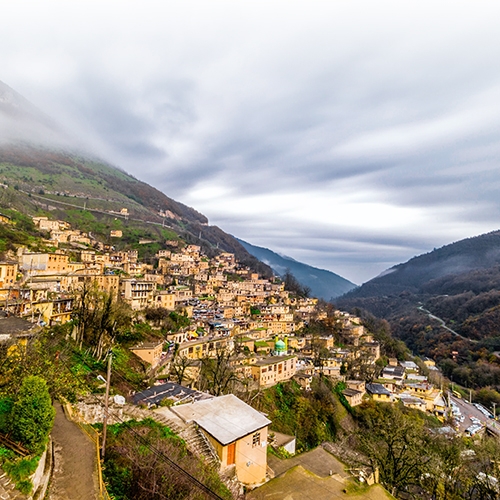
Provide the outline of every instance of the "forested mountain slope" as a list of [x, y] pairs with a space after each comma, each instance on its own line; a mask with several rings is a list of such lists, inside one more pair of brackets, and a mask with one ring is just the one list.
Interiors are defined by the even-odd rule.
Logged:
[[244, 246], [246, 250], [257, 258], [271, 267], [275, 273], [283, 277], [288, 269], [298, 281], [303, 285], [309, 287], [311, 291], [311, 295], [326, 300], [330, 300], [346, 293], [356, 287], [355, 284], [340, 276], [330, 271], [316, 268], [297, 261], [289, 257], [282, 256], [268, 249], [252, 245], [242, 240], [237, 240]]
[[[416, 352], [428, 355], [441, 362], [446, 374], [453, 377], [458, 382], [469, 386], [500, 385], [500, 371], [499, 358], [493, 353], [500, 349], [500, 232], [496, 231], [457, 242], [412, 259], [406, 263], [396, 266], [337, 300], [337, 306], [349, 309], [360, 308], [389, 321], [394, 335], [405, 341], [408, 346]], [[442, 319], [449, 330], [445, 328], [425, 310]]]

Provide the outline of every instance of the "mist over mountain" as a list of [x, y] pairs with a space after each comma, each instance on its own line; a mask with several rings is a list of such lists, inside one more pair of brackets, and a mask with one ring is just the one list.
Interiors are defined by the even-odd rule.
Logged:
[[457, 275], [479, 269], [486, 269], [500, 264], [500, 231], [494, 231], [477, 237], [469, 238], [447, 245], [428, 253], [412, 258], [408, 262], [397, 265], [365, 283], [360, 287], [346, 295], [343, 300], [354, 301], [358, 299], [370, 297], [380, 297], [386, 295], [396, 295], [403, 292], [419, 293], [423, 286], [434, 280], [447, 276]]
[[357, 286], [355, 284], [340, 276], [330, 271], [316, 268], [297, 261], [289, 257], [283, 256], [276, 253], [269, 249], [256, 246], [237, 238], [237, 239], [249, 253], [253, 255], [261, 261], [270, 266], [277, 275], [282, 276], [289, 270], [300, 283], [311, 289], [311, 295], [326, 300], [330, 300], [344, 294]]
[[[127, 225], [139, 222], [161, 226], [189, 243], [198, 244], [210, 255], [223, 251], [234, 253], [239, 260], [264, 276], [272, 276], [272, 270], [248, 253], [236, 239], [215, 226], [209, 226], [207, 217], [194, 209], [167, 196], [157, 189], [98, 158], [84, 149], [71, 135], [17, 92], [0, 81], [0, 182], [15, 188], [15, 193], [10, 192], [8, 197], [1, 194], [8, 206], [21, 210], [43, 210], [57, 212], [61, 218], [64, 212], [82, 207], [100, 221], [112, 218], [124, 208], [128, 210]], [[161, 242], [162, 232], [156, 231], [156, 238]]]
[[20, 144], [24, 143], [34, 145], [55, 148], [76, 148], [77, 141], [66, 132], [53, 119], [48, 116], [13, 89], [0, 80], [0, 146], [13, 143]]

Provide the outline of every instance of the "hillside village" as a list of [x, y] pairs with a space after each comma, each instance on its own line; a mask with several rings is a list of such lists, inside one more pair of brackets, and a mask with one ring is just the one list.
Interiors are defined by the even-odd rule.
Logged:
[[[175, 332], [169, 331], [159, 343], [144, 343], [132, 347], [131, 351], [147, 363], [155, 373], [168, 373], [174, 357], [192, 361], [182, 383], [196, 388], [196, 360], [213, 357], [222, 350], [231, 353], [231, 363], [242, 380], [249, 380], [254, 388], [267, 387], [294, 377], [307, 390], [311, 376], [320, 375], [346, 382], [345, 395], [351, 406], [358, 405], [367, 394], [376, 400], [399, 401], [443, 417], [445, 406], [440, 389], [433, 386], [414, 363], [389, 359], [387, 366], [376, 366], [381, 356], [380, 345], [361, 323], [359, 318], [338, 310], [330, 311], [336, 331], [328, 335], [305, 333], [308, 322], [326, 320], [329, 315], [324, 307], [318, 307], [318, 299], [298, 296], [286, 289], [283, 281], [262, 279], [248, 268], [239, 264], [233, 255], [223, 252], [211, 259], [203, 255], [199, 246], [185, 244], [176, 240], [164, 242], [166, 249], [157, 252], [157, 266], [140, 262], [137, 251], [114, 251], [112, 246], [96, 243], [92, 249], [90, 235], [70, 227], [66, 221], [51, 220], [46, 217], [34, 217], [33, 221], [38, 228], [51, 234], [47, 243], [55, 247], [76, 242], [79, 247], [61, 248], [49, 253], [33, 252], [21, 247], [11, 259], [0, 262], [0, 302], [6, 312], [41, 326], [63, 324], [71, 320], [75, 301], [83, 286], [91, 284], [125, 302], [139, 317], [147, 310], [177, 311], [189, 319], [189, 324]], [[365, 371], [369, 378], [348, 381], [345, 374]], [[359, 370], [372, 364], [373, 370]], [[434, 363], [429, 360], [426, 364], [433, 369]]]
[[[144, 410], [157, 408], [173, 428], [195, 422], [203, 431], [207, 446], [200, 445], [200, 437], [194, 440], [205, 453], [213, 456], [222, 469], [233, 466], [239, 483], [253, 488], [269, 479], [265, 447], [272, 442], [293, 454], [296, 447], [292, 436], [271, 439], [268, 428], [273, 423], [233, 394], [262, 390], [292, 379], [308, 392], [315, 377], [325, 377], [340, 387], [345, 405], [352, 408], [366, 400], [396, 402], [445, 419], [446, 405], [440, 388], [433, 385], [414, 362], [382, 357], [381, 346], [358, 318], [312, 298], [285, 289], [285, 283], [279, 279], [264, 279], [236, 260], [233, 254], [223, 252], [209, 259], [199, 247], [176, 239], [165, 241], [153, 264], [140, 261], [137, 250], [118, 251], [111, 245], [100, 242], [62, 220], [52, 220], [47, 217], [33, 217], [33, 223], [46, 237], [45, 244], [53, 251], [35, 252], [21, 246], [0, 263], [0, 303], [5, 315], [26, 320], [17, 331], [2, 330], [2, 340], [29, 337], [45, 326], [63, 325], [75, 319], [75, 309], [81, 306], [82, 291], [96, 290], [126, 304], [136, 321], [148, 321], [163, 335], [130, 346], [130, 352], [140, 360], [153, 385], [141, 392], [131, 391], [123, 396]], [[200, 381], [203, 360], [214, 360], [214, 366], [230, 374], [221, 381], [203, 385]], [[161, 330], [161, 318], [170, 313], [183, 320], [177, 329]], [[104, 415], [83, 405], [80, 410], [88, 421], [100, 422]], [[320, 331], [310, 329], [312, 323], [328, 326]], [[242, 450], [256, 448], [251, 459]], [[4, 215], [1, 224], [11, 224], [10, 218]], [[427, 369], [435, 369], [433, 361], [427, 360]], [[110, 238], [120, 238], [121, 234], [115, 232]]]

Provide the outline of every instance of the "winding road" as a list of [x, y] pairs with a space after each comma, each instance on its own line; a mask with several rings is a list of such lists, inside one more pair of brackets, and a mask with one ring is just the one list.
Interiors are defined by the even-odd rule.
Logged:
[[421, 305], [417, 308], [421, 311], [427, 314], [429, 318], [436, 320], [440, 323], [440, 326], [448, 331], [454, 335], [466, 341], [473, 343], [477, 343], [479, 341], [477, 340], [470, 339], [466, 337], [465, 337], [453, 330], [447, 326], [444, 320], [436, 316], [426, 309]]

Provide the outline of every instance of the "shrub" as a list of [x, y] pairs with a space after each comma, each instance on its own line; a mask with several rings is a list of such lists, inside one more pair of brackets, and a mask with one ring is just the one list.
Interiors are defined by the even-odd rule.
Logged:
[[13, 404], [11, 429], [13, 438], [21, 442], [33, 453], [41, 453], [46, 445], [49, 434], [52, 428], [55, 416], [55, 410], [52, 405], [51, 398], [45, 380], [38, 376], [29, 376], [24, 379], [19, 392], [17, 401]]

